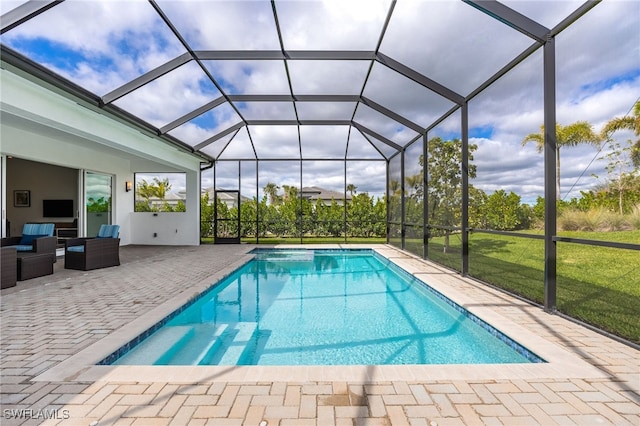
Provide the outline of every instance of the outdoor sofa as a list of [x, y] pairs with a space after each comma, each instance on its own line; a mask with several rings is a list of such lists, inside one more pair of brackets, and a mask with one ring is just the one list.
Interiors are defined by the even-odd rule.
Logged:
[[2, 288], [15, 286], [15, 280], [21, 281], [32, 278], [53, 274], [53, 265], [56, 261], [56, 250], [57, 238], [53, 236], [54, 230], [54, 223], [28, 223], [23, 226], [22, 236], [2, 238], [0, 243], [2, 247]]

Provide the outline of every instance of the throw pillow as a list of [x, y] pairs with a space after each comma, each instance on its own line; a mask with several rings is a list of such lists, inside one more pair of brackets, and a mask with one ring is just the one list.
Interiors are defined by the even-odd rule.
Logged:
[[39, 238], [46, 237], [49, 235], [30, 235], [26, 234], [28, 235], [22, 235], [20, 242], [20, 245], [33, 245], [33, 241]]

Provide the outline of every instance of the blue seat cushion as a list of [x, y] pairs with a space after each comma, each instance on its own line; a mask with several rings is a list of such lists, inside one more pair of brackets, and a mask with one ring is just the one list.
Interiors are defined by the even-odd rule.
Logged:
[[73, 246], [67, 247], [67, 251], [80, 253], [84, 252], [85, 247], [84, 245], [81, 245], [77, 246]]
[[25, 245], [19, 244], [21, 245], [12, 246], [16, 248], [16, 251], [20, 252], [33, 251], [33, 246], [31, 245]]
[[97, 237], [100, 238], [117, 238], [119, 233], [119, 225], [107, 225], [103, 224], [100, 228]]
[[31, 246], [32, 245], [34, 240], [40, 238], [49, 236], [47, 235], [35, 235], [23, 234], [20, 241], [19, 245], [27, 245]]
[[28, 223], [23, 226], [22, 235], [38, 235], [53, 236], [55, 226], [53, 223], [35, 224]]

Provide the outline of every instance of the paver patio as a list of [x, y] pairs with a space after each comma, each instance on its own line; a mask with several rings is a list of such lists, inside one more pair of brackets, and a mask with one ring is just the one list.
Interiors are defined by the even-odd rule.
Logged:
[[[584, 362], [596, 373], [583, 378], [568, 371], [546, 369], [519, 371], [518, 367], [503, 366], [504, 374], [483, 366], [473, 369], [451, 366], [418, 368], [369, 366], [345, 371], [328, 367], [273, 370], [247, 367], [218, 367], [217, 371], [199, 367], [185, 367], [170, 374], [150, 372], [143, 368], [104, 370], [73, 365], [79, 355], [92, 351], [176, 298], [193, 296], [198, 290], [197, 283], [208, 282], [240, 263], [252, 245], [193, 247], [122, 246], [121, 251], [122, 266], [86, 272], [63, 269], [63, 259], [57, 261], [55, 274], [19, 283], [17, 287], [1, 290], [1, 425], [36, 424], [85, 425], [415, 425], [514, 425], [593, 424], [640, 425], [640, 352], [632, 348], [483, 285], [414, 258], [385, 245], [381, 248], [389, 258], [398, 258], [411, 273], [439, 274], [440, 286], [447, 286], [452, 293], [462, 294], [538, 338]], [[202, 371], [215, 371], [215, 375], [205, 375]], [[78, 372], [66, 376], [75, 366]]]

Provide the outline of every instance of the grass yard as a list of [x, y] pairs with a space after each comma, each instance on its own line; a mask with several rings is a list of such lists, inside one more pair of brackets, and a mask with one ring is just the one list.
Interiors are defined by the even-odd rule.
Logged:
[[[636, 343], [640, 343], [640, 255], [637, 251], [559, 242], [557, 246], [557, 307], [562, 312]], [[469, 259], [469, 273], [474, 277], [523, 296], [538, 303], [544, 303], [544, 241], [513, 236], [476, 233], [470, 236]], [[433, 239], [429, 246], [429, 258], [460, 271], [460, 236], [452, 236], [449, 249], [444, 253], [443, 239]], [[594, 232], [564, 232], [559, 235], [570, 237], [640, 244], [640, 230], [604, 233]]]

